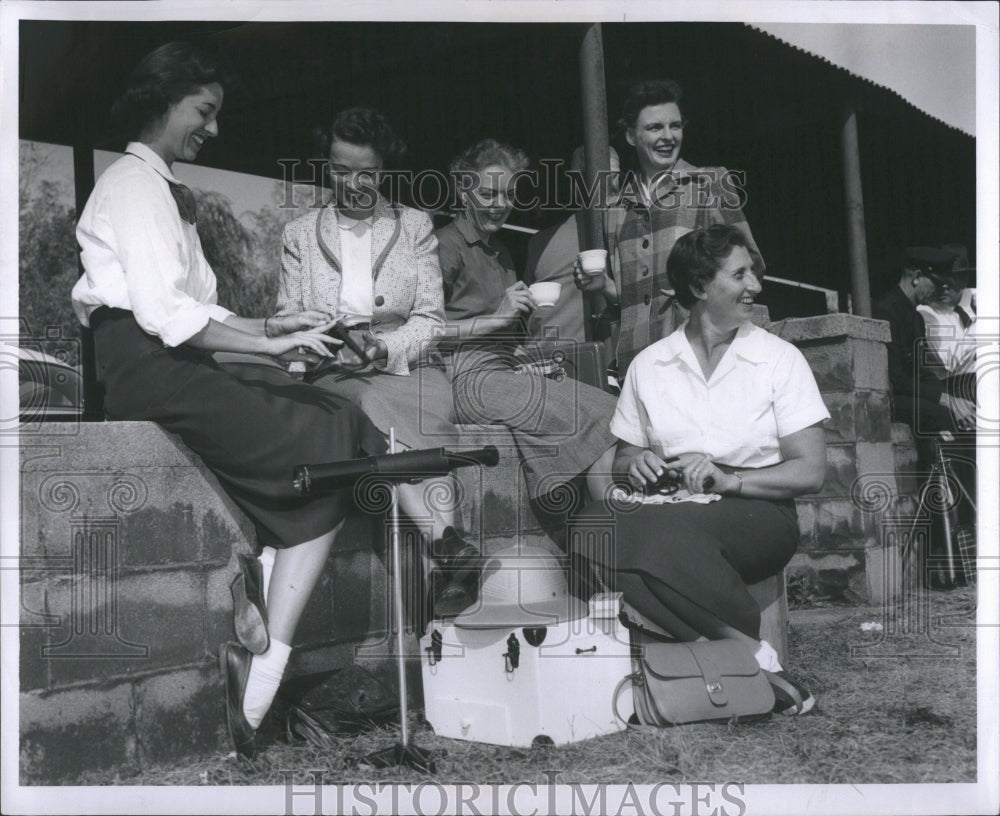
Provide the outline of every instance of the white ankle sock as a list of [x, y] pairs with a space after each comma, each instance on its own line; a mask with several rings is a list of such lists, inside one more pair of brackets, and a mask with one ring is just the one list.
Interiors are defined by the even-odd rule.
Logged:
[[783, 670], [776, 650], [766, 641], [761, 640], [760, 647], [754, 655], [760, 667], [766, 671], [775, 672]]
[[269, 583], [274, 564], [276, 553], [276, 549], [265, 545], [258, 559], [262, 566], [263, 588], [263, 595], [265, 603], [267, 603]]
[[291, 651], [291, 646], [277, 641], [272, 636], [269, 649], [261, 655], [254, 655], [251, 662], [243, 706], [244, 715], [251, 726], [256, 729], [260, 724], [269, 709], [277, 691]]

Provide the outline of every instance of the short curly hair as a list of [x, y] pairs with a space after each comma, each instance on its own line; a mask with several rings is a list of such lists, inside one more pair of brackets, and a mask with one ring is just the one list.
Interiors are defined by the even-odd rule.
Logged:
[[646, 79], [635, 83], [629, 87], [623, 104], [622, 115], [618, 122], [619, 128], [623, 130], [635, 127], [640, 113], [646, 107], [670, 103], [676, 103], [680, 109], [683, 95], [682, 89], [676, 81], [669, 79]]
[[491, 165], [501, 165], [516, 173], [526, 170], [531, 165], [527, 152], [491, 138], [487, 138], [479, 141], [454, 158], [451, 162], [449, 168], [453, 177], [465, 172], [478, 172]]
[[746, 235], [736, 227], [725, 224], [716, 224], [707, 228], [694, 230], [683, 235], [677, 240], [667, 260], [667, 274], [676, 298], [681, 305], [689, 309], [698, 301], [692, 289], [703, 289], [713, 278], [736, 246], [750, 249]]
[[371, 147], [388, 165], [398, 161], [406, 154], [407, 146], [396, 134], [385, 116], [375, 109], [368, 107], [353, 107], [344, 110], [337, 114], [330, 129], [326, 147], [328, 152], [335, 138], [354, 145]]
[[217, 55], [200, 46], [187, 42], [169, 42], [155, 49], [143, 58], [130, 75], [125, 90], [111, 108], [111, 123], [115, 135], [130, 141], [138, 139], [150, 125], [167, 113], [170, 107], [203, 86], [215, 83], [225, 86], [233, 80]]

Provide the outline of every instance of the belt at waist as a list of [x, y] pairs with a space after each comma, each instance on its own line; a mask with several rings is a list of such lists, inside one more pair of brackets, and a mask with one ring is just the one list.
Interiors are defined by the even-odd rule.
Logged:
[[95, 329], [103, 322], [109, 319], [115, 319], [134, 318], [133, 312], [121, 308], [105, 306], [99, 306], [90, 314], [89, 323], [91, 329]]

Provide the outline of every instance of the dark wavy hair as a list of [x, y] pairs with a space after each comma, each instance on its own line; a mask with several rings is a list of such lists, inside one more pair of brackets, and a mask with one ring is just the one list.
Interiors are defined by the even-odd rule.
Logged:
[[137, 139], [148, 126], [165, 114], [171, 106], [203, 86], [214, 83], [226, 86], [231, 80], [231, 75], [222, 65], [217, 55], [200, 46], [187, 42], [171, 42], [158, 47], [143, 58], [130, 75], [125, 91], [112, 107], [111, 121], [114, 134], [131, 141]]
[[337, 114], [330, 128], [326, 146], [327, 155], [334, 139], [338, 139], [351, 144], [370, 147], [389, 165], [399, 161], [406, 153], [407, 147], [404, 141], [398, 137], [384, 115], [376, 110], [368, 107], [352, 107]]
[[637, 82], [629, 87], [623, 105], [621, 118], [617, 122], [619, 129], [623, 130], [635, 127], [640, 111], [647, 107], [674, 102], [683, 111], [681, 104], [683, 93], [679, 84], [673, 80], [667, 79], [646, 79]]
[[690, 309], [698, 300], [692, 290], [703, 289], [714, 277], [735, 247], [750, 249], [746, 236], [736, 227], [724, 224], [716, 224], [704, 229], [699, 229], [686, 233], [677, 240], [667, 260], [667, 274], [677, 299], [684, 308]]

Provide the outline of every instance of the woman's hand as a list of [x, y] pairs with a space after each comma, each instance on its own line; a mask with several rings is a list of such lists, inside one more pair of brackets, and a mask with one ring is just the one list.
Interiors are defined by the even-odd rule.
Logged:
[[650, 449], [644, 449], [630, 458], [627, 464], [627, 475], [632, 484], [637, 488], [642, 489], [647, 483], [652, 484], [661, 476], [667, 466], [666, 462]]
[[265, 332], [268, 337], [277, 337], [299, 331], [308, 330], [330, 325], [331, 316], [319, 311], [311, 310], [304, 312], [277, 314], [267, 319]]
[[574, 261], [573, 270], [573, 274], [574, 282], [579, 290], [588, 293], [603, 292], [605, 288], [605, 279], [607, 279], [607, 275], [603, 273], [595, 275], [587, 274], [583, 272], [579, 259]]
[[[718, 468], [706, 454], [698, 453], [680, 454], [676, 467], [681, 471], [682, 479], [687, 490], [692, 494], [713, 492], [718, 493], [734, 492], [738, 488], [737, 477], [725, 473]], [[710, 484], [706, 484], [710, 478]]]
[[512, 320], [521, 315], [529, 313], [537, 306], [527, 286], [521, 280], [506, 289], [503, 299], [494, 314], [495, 317], [508, 320]]
[[308, 355], [313, 354], [323, 358], [334, 356], [329, 347], [338, 347], [343, 344], [339, 339], [315, 332], [294, 332], [276, 337], [266, 339], [266, 346], [265, 353], [278, 357], [283, 356], [283, 359], [310, 359]]

